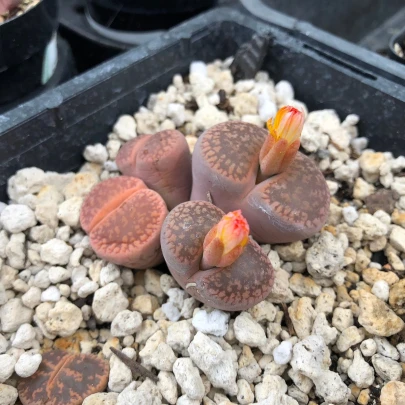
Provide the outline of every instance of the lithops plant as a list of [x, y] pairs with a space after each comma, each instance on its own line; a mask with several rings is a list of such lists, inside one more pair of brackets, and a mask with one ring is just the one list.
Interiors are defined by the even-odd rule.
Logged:
[[85, 398], [95, 393], [104, 391], [107, 386], [109, 373], [109, 367], [107, 362], [92, 355], [78, 354], [74, 354], [59, 350], [53, 350], [44, 353], [41, 365], [35, 374], [30, 377], [20, 380], [17, 386], [20, 400], [23, 405], [81, 405]]
[[162, 251], [169, 270], [178, 283], [191, 295], [200, 301], [212, 307], [229, 311], [235, 311], [244, 310], [253, 306], [263, 300], [269, 293], [273, 285], [274, 271], [269, 260], [260, 247], [253, 239], [249, 238], [249, 225], [238, 210], [225, 215], [223, 211], [209, 202], [203, 201], [189, 201], [179, 205], [171, 211], [165, 220], [162, 228], [161, 239]]
[[252, 124], [234, 121], [226, 122], [213, 126], [201, 135], [195, 147], [192, 160], [193, 182], [191, 200], [205, 200], [212, 198], [212, 203], [226, 212], [241, 209], [250, 226], [252, 235], [257, 241], [265, 243], [285, 243], [305, 239], [318, 232], [326, 221], [329, 211], [330, 193], [323, 175], [312, 160], [298, 151], [300, 144], [300, 136], [304, 122], [303, 113], [292, 107], [288, 106], [280, 109], [274, 119], [268, 121], [268, 131]]
[[124, 175], [140, 178], [149, 188], [159, 193], [166, 203], [169, 210], [181, 203], [189, 200], [191, 192], [192, 179], [191, 168], [191, 157], [187, 143], [183, 134], [175, 130], [165, 130], [152, 135], [142, 135], [126, 143], [120, 150], [116, 159], [117, 166]]
[[81, 209], [80, 220], [82, 228], [89, 234], [91, 246], [98, 256], [113, 263], [136, 269], [144, 269], [161, 263], [163, 258], [160, 246], [160, 235], [161, 227], [168, 211], [165, 203], [159, 194], [147, 188], [143, 181], [133, 177], [121, 176], [106, 180], [97, 184], [90, 192], [86, 198]]

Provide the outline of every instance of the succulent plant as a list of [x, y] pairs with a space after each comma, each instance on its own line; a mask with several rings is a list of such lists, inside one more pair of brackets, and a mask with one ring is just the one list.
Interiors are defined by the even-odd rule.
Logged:
[[82, 228], [89, 234], [91, 246], [100, 258], [131, 268], [144, 269], [161, 263], [163, 258], [160, 246], [160, 233], [163, 222], [168, 212], [166, 205], [161, 196], [156, 192], [147, 188], [143, 181], [133, 177], [121, 176], [106, 180], [97, 184], [90, 192], [81, 207], [80, 220]]
[[203, 201], [190, 201], [181, 204], [174, 208], [165, 219], [161, 234], [161, 241], [162, 251], [169, 270], [178, 283], [191, 295], [200, 301], [212, 307], [224, 310], [233, 311], [244, 310], [263, 300], [269, 293], [273, 285], [274, 271], [271, 263], [258, 244], [249, 237], [249, 225], [238, 210], [225, 215], [223, 211], [209, 202]]
[[151, 189], [159, 193], [166, 203], [169, 210], [181, 203], [189, 200], [191, 192], [192, 179], [191, 168], [191, 157], [188, 145], [183, 134], [175, 130], [165, 130], [152, 135], [142, 135], [126, 143], [119, 151], [116, 161], [118, 167], [124, 175], [136, 177], [140, 179]]
[[193, 183], [191, 200], [206, 200], [211, 198], [214, 205], [226, 212], [241, 209], [250, 226], [252, 236], [259, 242], [268, 243], [286, 243], [308, 238], [320, 230], [326, 221], [329, 211], [330, 193], [323, 175], [312, 160], [298, 151], [300, 144], [300, 136], [304, 122], [303, 113], [292, 107], [282, 107], [273, 120], [268, 120], [268, 131], [252, 124], [234, 121], [218, 124], [205, 131], [199, 138], [194, 150], [192, 161]]
[[93, 355], [75, 354], [60, 350], [53, 350], [44, 353], [41, 364], [36, 373], [30, 377], [20, 380], [18, 384], [18, 391], [20, 400], [23, 405], [81, 405], [84, 399], [92, 394], [104, 391], [107, 386], [109, 373], [109, 367], [107, 362]]

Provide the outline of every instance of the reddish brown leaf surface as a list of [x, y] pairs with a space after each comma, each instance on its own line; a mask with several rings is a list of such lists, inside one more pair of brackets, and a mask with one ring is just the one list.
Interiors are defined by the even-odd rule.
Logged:
[[107, 362], [92, 355], [74, 354], [59, 350], [53, 350], [43, 354], [43, 360], [37, 372], [32, 376], [25, 379], [21, 379], [18, 385], [19, 398], [23, 405], [81, 405], [84, 399], [90, 395], [95, 393], [104, 391], [107, 385], [109, 373], [109, 367]]

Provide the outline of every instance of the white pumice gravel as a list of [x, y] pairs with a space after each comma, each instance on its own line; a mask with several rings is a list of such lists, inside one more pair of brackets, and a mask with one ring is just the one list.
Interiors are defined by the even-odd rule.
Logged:
[[32, 376], [38, 369], [42, 360], [41, 354], [37, 353], [38, 354], [33, 353], [25, 352], [19, 358], [15, 365], [15, 370], [16, 374], [20, 377], [26, 378]]
[[[31, 167], [18, 171], [8, 182], [9, 201], [0, 205], [0, 404], [14, 405], [17, 400], [16, 379], [31, 376], [40, 366], [42, 350], [52, 347], [59, 338], [74, 351], [85, 353], [100, 352], [110, 363], [108, 392], [91, 395], [82, 404], [129, 405], [135, 404], [210, 405], [254, 404], [263, 405], [375, 405], [403, 405], [401, 395], [405, 390], [404, 302], [405, 298], [405, 157], [373, 150], [357, 126], [360, 119], [355, 113], [342, 118], [332, 109], [308, 112], [307, 106], [295, 98], [293, 86], [285, 79], [276, 83], [263, 71], [253, 79], [235, 82], [229, 69], [231, 59], [208, 64], [198, 61], [191, 63], [189, 81], [176, 74], [167, 90], [151, 95], [147, 103], [134, 113], [119, 116], [105, 144], [88, 145], [82, 152], [86, 162], [77, 173], [58, 174]], [[267, 299], [244, 312], [226, 312], [207, 307], [185, 293], [170, 275], [156, 269], [135, 271], [98, 259], [80, 225], [80, 209], [87, 193], [99, 181], [119, 174], [115, 160], [122, 145], [142, 134], [175, 128], [184, 133], [191, 153], [201, 132], [215, 124], [229, 120], [240, 120], [262, 126], [286, 103], [301, 108], [306, 116], [301, 142], [302, 150], [313, 159], [325, 175], [331, 194], [330, 214], [326, 226], [310, 239], [282, 245], [261, 245], [275, 268], [274, 287]], [[135, 381], [129, 368], [112, 354], [110, 347], [117, 348], [149, 369], [159, 378], [157, 384], [148, 379]], [[232, 110], [222, 110], [218, 92], [224, 90]], [[381, 190], [392, 192], [376, 202], [374, 193]]]
[[205, 310], [198, 310], [194, 315], [192, 320], [192, 324], [196, 330], [207, 334], [211, 334], [217, 336], [224, 336], [227, 332], [228, 328], [229, 314], [219, 310], [214, 310], [209, 313]]
[[292, 350], [293, 346], [291, 342], [289, 341], [283, 341], [278, 347], [274, 349], [273, 353], [273, 357], [276, 364], [283, 365], [288, 364], [290, 361], [292, 357]]

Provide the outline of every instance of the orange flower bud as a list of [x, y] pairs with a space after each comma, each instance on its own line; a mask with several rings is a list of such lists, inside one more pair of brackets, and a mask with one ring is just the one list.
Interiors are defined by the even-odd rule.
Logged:
[[269, 136], [265, 141], [261, 149], [259, 158], [260, 166], [260, 176], [261, 180], [284, 171], [292, 161], [298, 151], [300, 144], [300, 137], [304, 123], [304, 114], [297, 109], [291, 106], [285, 106], [278, 111], [274, 119], [269, 119], [267, 125], [269, 132]]
[[232, 264], [240, 256], [249, 240], [249, 226], [246, 220], [242, 215], [241, 209], [227, 214], [209, 231], [204, 240], [203, 247], [203, 256], [201, 266], [204, 269], [215, 267], [226, 267]]

